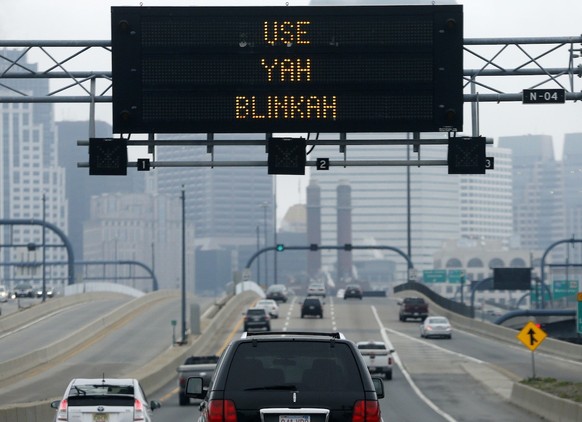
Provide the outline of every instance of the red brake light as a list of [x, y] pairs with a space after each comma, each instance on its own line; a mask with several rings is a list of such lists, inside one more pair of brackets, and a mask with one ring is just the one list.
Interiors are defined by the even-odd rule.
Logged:
[[381, 416], [380, 407], [378, 401], [366, 400], [360, 400], [355, 403], [352, 418], [352, 422], [381, 422]]
[[60, 403], [57, 415], [57, 421], [66, 421], [68, 418], [67, 414], [68, 410], [68, 401], [67, 399], [63, 399]]
[[208, 419], [207, 417], [208, 422], [237, 422], [236, 408], [232, 400], [211, 400], [208, 405]]
[[145, 420], [144, 413], [143, 405], [141, 401], [137, 399], [135, 399], [134, 406], [134, 421], [141, 421]]

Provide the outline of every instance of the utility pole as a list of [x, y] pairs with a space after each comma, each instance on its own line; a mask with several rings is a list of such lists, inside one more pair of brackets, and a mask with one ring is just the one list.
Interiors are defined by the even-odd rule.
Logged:
[[182, 271], [181, 294], [181, 343], [186, 345], [186, 252], [185, 219], [185, 192], [184, 185], [182, 185], [181, 195], [182, 209]]

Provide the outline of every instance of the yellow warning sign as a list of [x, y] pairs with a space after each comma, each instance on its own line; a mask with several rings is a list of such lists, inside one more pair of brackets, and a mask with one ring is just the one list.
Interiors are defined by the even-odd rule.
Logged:
[[582, 302], [582, 292], [578, 292], [577, 295], [577, 300], [578, 302]]
[[547, 336], [545, 332], [535, 324], [532, 322], [528, 322], [522, 330], [517, 334], [517, 338], [527, 347], [533, 352], [543, 341]]

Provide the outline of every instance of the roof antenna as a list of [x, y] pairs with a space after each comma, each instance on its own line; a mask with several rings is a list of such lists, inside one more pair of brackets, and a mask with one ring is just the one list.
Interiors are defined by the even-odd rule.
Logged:
[[105, 376], [104, 371], [102, 377], [102, 382], [105, 383]]

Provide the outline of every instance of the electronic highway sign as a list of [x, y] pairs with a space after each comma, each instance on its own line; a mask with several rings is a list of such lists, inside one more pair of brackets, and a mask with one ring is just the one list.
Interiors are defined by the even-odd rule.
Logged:
[[461, 5], [436, 6], [168, 7], [112, 7], [113, 133], [209, 133], [336, 132], [397, 132], [462, 131], [463, 101], [462, 84], [463, 14]]

